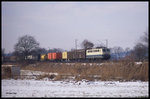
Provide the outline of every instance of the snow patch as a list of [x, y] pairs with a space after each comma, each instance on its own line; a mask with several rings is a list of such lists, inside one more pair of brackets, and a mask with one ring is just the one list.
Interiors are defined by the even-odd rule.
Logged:
[[141, 62], [135, 62], [136, 65], [141, 65], [143, 63]]
[[88, 80], [76, 81], [52, 81], [26, 80], [17, 80], [12, 79], [8, 80], [2, 80], [2, 97], [139, 97], [144, 96], [148, 97], [149, 96], [148, 89], [148, 82], [139, 82], [141, 81], [133, 82], [128, 82], [110, 81], [86, 81]]

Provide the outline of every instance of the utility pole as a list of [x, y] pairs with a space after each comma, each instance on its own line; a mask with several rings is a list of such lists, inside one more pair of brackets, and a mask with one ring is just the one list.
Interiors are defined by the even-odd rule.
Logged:
[[106, 38], [106, 47], [108, 47], [108, 40]]
[[77, 51], [77, 39], [75, 39], [75, 48]]
[[75, 39], [75, 60], [77, 56], [77, 39]]
[[102, 46], [107, 47], [108, 47], [108, 40], [106, 39], [105, 38], [106, 44], [103, 43], [99, 40], [98, 40], [101, 44]]

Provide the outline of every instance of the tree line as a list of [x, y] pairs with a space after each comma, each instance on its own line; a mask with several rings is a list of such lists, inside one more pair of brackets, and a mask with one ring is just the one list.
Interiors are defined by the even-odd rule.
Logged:
[[[59, 48], [55, 48], [47, 50], [44, 48], [42, 48], [38, 45], [40, 45], [36, 39], [32, 36], [28, 35], [24, 35], [26, 36], [19, 37], [18, 41], [14, 46], [14, 50], [16, 51], [12, 52], [13, 55], [18, 56], [21, 61], [21, 59], [23, 60], [29, 55], [35, 55], [44, 53], [53, 52], [60, 52], [64, 51], [63, 49]], [[139, 42], [136, 43], [133, 49], [128, 48], [127, 47], [124, 51], [123, 48], [119, 47], [119, 46], [111, 48], [111, 52], [116, 54], [120, 59], [121, 57], [120, 53], [122, 52], [126, 52], [126, 53], [130, 52], [130, 54], [128, 54], [129, 57], [135, 59], [137, 61], [141, 61], [148, 60], [149, 56], [148, 58], [148, 45], [149, 43], [148, 32], [144, 32], [144, 34], [138, 39], [140, 39]], [[93, 48], [95, 44], [90, 41], [86, 39], [81, 43], [81, 47], [84, 49]], [[4, 58], [5, 54], [5, 49], [2, 49], [1, 53], [3, 54], [1, 54]], [[96, 46], [99, 47], [104, 47], [104, 45], [98, 45], [100, 46]], [[71, 49], [74, 50], [76, 49]]]

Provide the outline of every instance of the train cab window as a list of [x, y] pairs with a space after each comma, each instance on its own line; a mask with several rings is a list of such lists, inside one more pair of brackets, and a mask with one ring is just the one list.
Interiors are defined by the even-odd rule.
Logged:
[[86, 52], [90, 53], [95, 52], [100, 52], [100, 50], [98, 49], [94, 50], [89, 50]]
[[99, 52], [99, 50], [95, 50], [95, 52]]
[[103, 52], [106, 52], [106, 49], [103, 49]]
[[89, 50], [88, 53], [89, 53], [93, 52]]
[[110, 49], [107, 49], [107, 52], [110, 52]]

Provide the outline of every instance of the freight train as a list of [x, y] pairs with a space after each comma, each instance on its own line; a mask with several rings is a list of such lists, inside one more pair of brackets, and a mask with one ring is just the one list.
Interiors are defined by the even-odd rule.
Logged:
[[87, 50], [83, 49], [80, 49], [72, 51], [64, 52], [57, 52], [53, 53], [41, 54], [39, 58], [40, 58], [40, 61], [46, 61], [44, 60], [55, 61], [84, 61], [88, 60], [86, 61], [91, 60], [106, 60], [110, 59], [110, 49], [109, 49], [105, 47], [98, 47], [100, 48], [85, 49]]
[[[80, 49], [72, 51], [60, 52], [53, 52], [44, 54], [34, 55], [30, 55], [26, 57], [26, 60], [41, 61], [60, 62], [58, 61], [65, 62], [80, 61], [89, 61], [102, 60], [106, 60], [110, 59], [110, 49], [105, 47], [101, 47], [97, 48], [85, 49]], [[15, 59], [14, 57], [13, 59]]]

